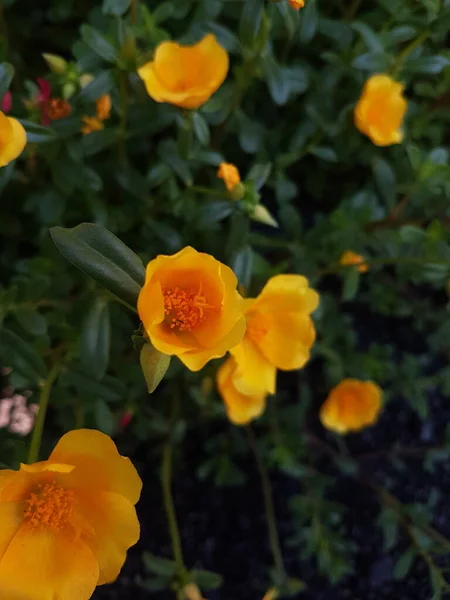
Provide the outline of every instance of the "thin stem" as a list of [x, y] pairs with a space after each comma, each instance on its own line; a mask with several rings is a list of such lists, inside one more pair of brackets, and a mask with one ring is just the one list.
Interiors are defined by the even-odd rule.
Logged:
[[224, 192], [219, 191], [221, 190], [217, 190], [210, 188], [209, 188], [202, 186], [192, 185], [187, 188], [190, 190], [197, 193], [206, 195], [218, 197], [226, 199], [229, 199], [228, 193]]
[[46, 380], [43, 384], [41, 389], [39, 409], [29, 448], [28, 461], [30, 464], [38, 461], [45, 421], [52, 388], [60, 372], [61, 368], [60, 363], [55, 363], [51, 369]]
[[395, 74], [399, 71], [403, 63], [410, 54], [425, 41], [430, 36], [430, 31], [424, 30], [418, 37], [405, 47], [403, 51], [398, 55], [395, 61], [394, 65], [392, 69], [392, 73]]
[[262, 457], [257, 447], [255, 437], [252, 429], [249, 425], [247, 428], [249, 443], [255, 458], [260, 476], [264, 500], [265, 510], [270, 542], [273, 558], [277, 573], [279, 574], [281, 579], [285, 579], [286, 575], [276, 523], [271, 482], [265, 465]]
[[[172, 493], [172, 470], [173, 450], [172, 437], [173, 427], [177, 420], [178, 406], [177, 399], [173, 399], [173, 404], [172, 427], [163, 450], [162, 469], [162, 485], [164, 505], [170, 533], [172, 547], [173, 557], [176, 564], [178, 580], [181, 584], [187, 583], [187, 570], [184, 563], [180, 533]], [[182, 598], [178, 593], [177, 591], [177, 597]]]

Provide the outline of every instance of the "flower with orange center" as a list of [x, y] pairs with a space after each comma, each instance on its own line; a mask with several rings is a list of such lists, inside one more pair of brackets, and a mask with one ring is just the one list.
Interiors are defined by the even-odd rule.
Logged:
[[147, 334], [154, 347], [161, 352], [168, 355], [176, 355], [191, 371], [198, 371], [211, 359], [221, 357], [232, 347], [240, 342], [245, 332], [245, 319], [242, 307], [243, 300], [237, 291], [237, 279], [231, 269], [207, 254], [198, 252], [191, 247], [187, 247], [172, 256], [161, 255], [148, 263], [145, 282], [138, 299], [138, 312]]
[[234, 164], [222, 162], [219, 166], [217, 173], [217, 177], [223, 180], [228, 191], [232, 191], [241, 181], [239, 170], [237, 168]]
[[61, 98], [55, 98], [50, 100], [48, 106], [47, 110], [48, 118], [52, 121], [59, 120], [67, 117], [71, 114], [72, 110], [70, 104], [65, 100]]
[[238, 364], [233, 376], [234, 385], [242, 394], [253, 395], [263, 393], [275, 394], [276, 380], [276, 369], [293, 370], [303, 367], [310, 357], [310, 350], [316, 338], [314, 325], [309, 315], [318, 307], [319, 295], [309, 287], [307, 278], [299, 275], [277, 275], [269, 280], [257, 298], [244, 300], [247, 323], [246, 334], [241, 343], [230, 351]]
[[88, 116], [83, 116], [82, 118], [83, 126], [81, 130], [84, 135], [90, 134], [94, 131], [99, 131], [104, 129], [103, 121], [104, 121], [110, 118], [111, 108], [112, 106], [110, 94], [106, 94], [98, 99], [96, 103], [96, 117]]
[[184, 46], [175, 42], [167, 41], [161, 43], [156, 50], [153, 61], [148, 62], [138, 69], [138, 74], [143, 81], [150, 97], [157, 102], [164, 102], [187, 109], [196, 109], [205, 103], [217, 90], [221, 86], [227, 75], [229, 66], [229, 58], [227, 52], [217, 41], [213, 34], [208, 34], [199, 42], [190, 46]]
[[371, 381], [362, 381], [355, 379], [345, 379], [332, 389], [326, 400], [322, 406], [320, 412], [320, 418], [322, 425], [328, 429], [340, 434], [344, 434], [354, 431], [358, 431], [366, 427], [375, 423], [380, 413], [382, 406], [382, 391], [378, 385]]
[[366, 135], [378, 146], [387, 146], [403, 142], [403, 133], [401, 129], [404, 117], [407, 110], [407, 102], [403, 95], [404, 86], [387, 75], [377, 74], [369, 78], [366, 82], [354, 112], [355, 123], [360, 132]]
[[224, 402], [229, 420], [236, 425], [245, 425], [262, 414], [265, 410], [267, 393], [262, 391], [249, 395], [244, 394], [236, 388], [233, 378], [236, 372], [237, 364], [234, 358], [230, 357], [222, 364], [217, 373], [217, 388]]
[[0, 470], [0, 588], [2, 598], [10, 600], [89, 600], [96, 586], [115, 581], [125, 561], [127, 549], [138, 541], [140, 530], [134, 506], [139, 499], [142, 483], [130, 460], [120, 456], [114, 443], [109, 437], [97, 431], [81, 429], [69, 432], [62, 437], [48, 460], [30, 465], [22, 464], [19, 471]]
[[299, 10], [305, 6], [305, 1], [303, 0], [288, 0], [288, 2], [291, 8], [298, 11]]
[[7, 117], [4, 113], [0, 111], [0, 167], [3, 167], [15, 159], [21, 154], [25, 147], [27, 139], [25, 130], [19, 121], [11, 117]]
[[365, 261], [364, 257], [349, 250], [343, 253], [340, 258], [339, 263], [342, 265], [355, 265], [360, 273], [364, 273], [368, 271], [369, 267]]

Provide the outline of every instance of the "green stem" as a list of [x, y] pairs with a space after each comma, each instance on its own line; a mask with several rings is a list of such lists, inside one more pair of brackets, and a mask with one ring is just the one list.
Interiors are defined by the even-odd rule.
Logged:
[[424, 30], [419, 36], [408, 45], [403, 50], [397, 57], [393, 66], [392, 71], [393, 75], [397, 74], [406, 58], [429, 37], [431, 31]]
[[61, 368], [60, 363], [55, 363], [51, 369], [46, 380], [43, 384], [41, 389], [39, 409], [29, 448], [28, 461], [30, 464], [38, 461], [45, 421], [47, 411], [52, 388], [60, 372]]
[[225, 192], [221, 192], [220, 190], [216, 190], [211, 188], [209, 188], [202, 186], [193, 185], [188, 187], [188, 189], [194, 192], [201, 194], [218, 197], [225, 199], [230, 199], [227, 193]]
[[276, 525], [276, 520], [273, 501], [272, 487], [268, 473], [262, 457], [257, 447], [255, 437], [252, 429], [249, 425], [247, 428], [249, 443], [255, 458], [260, 477], [264, 501], [267, 525], [268, 527], [269, 537], [273, 558], [276, 570], [282, 580], [286, 579], [286, 572], [283, 561], [280, 542]]
[[[168, 523], [172, 547], [173, 556], [176, 566], [178, 581], [182, 586], [186, 583], [188, 578], [187, 574], [188, 572], [184, 563], [180, 533], [172, 493], [172, 473], [173, 451], [172, 437], [173, 427], [176, 422], [178, 410], [178, 403], [176, 399], [173, 402], [172, 427], [163, 450], [162, 469], [162, 485], [164, 506]], [[177, 590], [177, 597], [182, 598], [179, 594]]]

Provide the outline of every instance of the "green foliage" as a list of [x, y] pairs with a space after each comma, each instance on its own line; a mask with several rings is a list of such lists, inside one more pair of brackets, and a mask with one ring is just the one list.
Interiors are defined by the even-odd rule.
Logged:
[[[52, 0], [34, 11], [23, 10], [18, 0], [7, 0], [0, 12], [0, 102], [10, 90], [14, 104], [9, 114], [21, 120], [29, 142], [21, 158], [0, 169], [0, 366], [13, 368], [8, 382], [20, 391], [30, 391], [35, 402], [55, 363], [62, 367], [52, 393], [53, 418], [43, 440], [48, 448], [63, 431], [85, 425], [116, 435], [125, 410], [135, 416], [124, 436], [130, 452], [149, 444], [155, 454], [169, 437], [181, 463], [185, 446], [200, 448], [198, 462], [188, 468], [204, 485], [241, 486], [249, 483], [248, 443], [242, 432], [230, 427], [214, 385], [217, 360], [198, 373], [190, 373], [149, 345], [134, 313], [147, 262], [160, 254], [172, 254], [189, 244], [233, 267], [245, 296], [257, 295], [270, 276], [280, 273], [303, 273], [320, 293], [321, 303], [313, 318], [319, 335], [309, 364], [293, 379], [279, 378], [278, 393], [255, 428], [263, 457], [272, 470], [301, 486], [291, 500], [289, 545], [300, 561], [312, 559], [318, 571], [334, 583], [351, 574], [357, 549], [346, 526], [346, 506], [335, 501], [335, 488], [345, 477], [369, 487], [362, 460], [329, 442], [316, 443], [319, 409], [330, 389], [346, 376], [375, 380], [383, 389], [387, 419], [401, 412], [420, 423], [439, 418], [430, 400], [434, 394], [450, 395], [449, 283], [450, 279], [450, 54], [445, 45], [450, 25], [450, 1], [379, 0], [375, 3], [308, 0], [298, 13], [284, 0], [164, 0], [102, 0], [95, 3]], [[210, 31], [229, 52], [231, 69], [222, 87], [198, 110], [188, 111], [151, 100], [135, 70], [151, 59], [158, 44], [169, 39], [191, 44]], [[371, 524], [382, 532], [385, 552], [395, 555], [394, 579], [407, 579], [418, 560], [426, 563], [435, 600], [449, 589], [439, 559], [450, 550], [446, 541], [435, 531], [433, 505], [404, 504], [393, 495], [399, 470], [408, 468], [401, 443], [394, 443], [386, 457], [396, 474], [372, 494], [380, 503], [380, 517]], [[353, 111], [368, 76], [383, 71], [404, 83], [408, 105], [403, 144], [378, 148], [354, 126]], [[175, 589], [180, 577], [175, 562], [143, 553], [147, 576], [140, 582], [146, 590]], [[72, 110], [68, 118], [43, 123], [37, 77], [50, 81], [53, 98], [66, 98]], [[13, 432], [1, 429], [0, 448], [3, 462], [13, 466], [26, 459], [26, 447]], [[433, 472], [450, 454], [449, 432], [416, 458], [426, 472]], [[96, 115], [96, 100], [110, 93], [113, 111], [101, 130], [82, 136], [83, 117]], [[216, 176], [222, 161], [234, 163], [240, 170], [243, 187], [235, 198]], [[287, 596], [301, 591], [304, 583], [278, 571], [268, 578]], [[203, 589], [213, 589], [222, 583], [219, 575], [194, 568], [189, 577]], [[367, 274], [338, 262], [347, 249], [363, 255], [369, 267]], [[49, 71], [41, 53], [61, 55], [68, 63], [61, 71]], [[174, 398], [182, 399], [176, 426], [169, 407]], [[254, 209], [264, 207], [275, 223], [258, 219]], [[420, 439], [409, 439], [412, 450], [420, 450]], [[80, 77], [88, 73], [93, 78], [86, 86]]]

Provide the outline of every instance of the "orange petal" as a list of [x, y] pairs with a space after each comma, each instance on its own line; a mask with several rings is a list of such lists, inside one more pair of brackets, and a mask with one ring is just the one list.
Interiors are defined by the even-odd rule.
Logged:
[[2, 143], [0, 149], [0, 167], [3, 167], [18, 157], [24, 149], [27, 141], [25, 129], [18, 120], [11, 117], [7, 117], [0, 112], [0, 134], [2, 139]]
[[315, 338], [315, 330], [311, 319], [304, 314], [277, 312], [273, 313], [267, 334], [262, 339], [259, 344], [259, 348], [268, 361], [269, 361], [279, 369], [284, 370], [294, 370], [303, 367], [310, 357], [310, 350]]
[[0, 561], [0, 588], [3, 598], [10, 600], [86, 600], [91, 597], [98, 582], [99, 570], [97, 561], [89, 548], [82, 542], [74, 538], [70, 539], [64, 535], [30, 530], [27, 525], [23, 525], [15, 535]]
[[276, 385], [276, 367], [268, 361], [253, 342], [245, 336], [241, 343], [230, 350], [236, 362], [236, 368], [233, 375], [233, 382], [235, 387], [242, 393], [248, 395], [264, 393], [274, 394]]
[[8, 548], [13, 538], [23, 523], [23, 519], [24, 509], [22, 504], [18, 502], [0, 502], [0, 561]]
[[126, 558], [127, 550], [138, 541], [140, 534], [140, 528], [135, 509], [133, 505], [121, 495], [112, 493], [95, 491], [91, 493], [87, 491], [77, 495], [76, 510], [81, 520], [87, 522], [92, 527], [93, 535], [87, 536], [84, 540], [98, 561], [100, 572], [98, 585], [111, 582], [117, 578]]
[[118, 451], [116, 446], [110, 437], [98, 431], [85, 429], [70, 431], [61, 438], [49, 459], [52, 462], [70, 464], [75, 466], [74, 471], [66, 476], [72, 488], [85, 488], [117, 493], [122, 495], [134, 505], [139, 500], [142, 487], [142, 482], [135, 468], [129, 459], [121, 456]]

